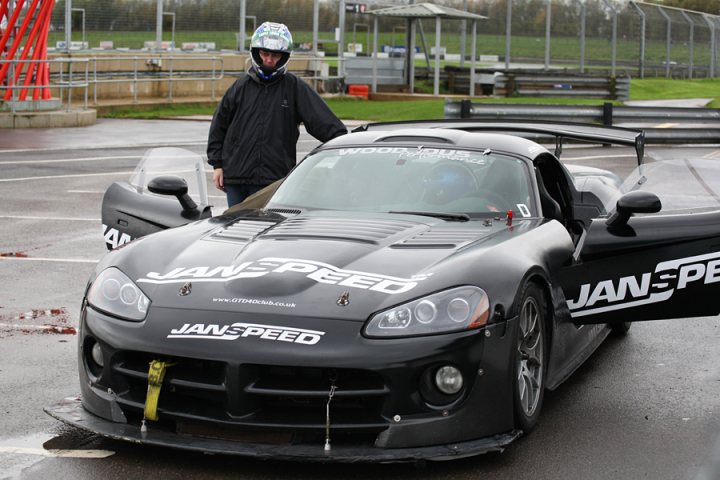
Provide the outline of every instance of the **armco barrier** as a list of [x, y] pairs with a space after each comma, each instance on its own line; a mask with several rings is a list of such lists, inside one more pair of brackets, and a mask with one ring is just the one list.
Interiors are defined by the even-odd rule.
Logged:
[[617, 100], [628, 100], [630, 92], [630, 77], [624, 76], [598, 76], [559, 74], [553, 74], [545, 72], [526, 72], [520, 73], [506, 72], [495, 77], [494, 94], [498, 96], [564, 97], [583, 98], [595, 98]]
[[712, 108], [645, 107], [615, 106], [610, 103], [594, 106], [564, 105], [510, 104], [473, 103], [469, 100], [446, 100], [444, 109], [446, 119], [514, 120], [559, 121], [587, 123], [600, 123], [611, 127], [616, 122], [648, 122], [684, 124], [693, 123], [704, 124], [703, 128], [643, 128], [646, 132], [646, 142], [651, 143], [720, 143], [720, 109]]

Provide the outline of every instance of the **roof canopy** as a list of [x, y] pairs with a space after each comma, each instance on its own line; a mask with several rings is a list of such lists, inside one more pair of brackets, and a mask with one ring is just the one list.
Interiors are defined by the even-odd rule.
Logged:
[[439, 17], [443, 19], [472, 20], [476, 20], [487, 19], [487, 17], [480, 15], [444, 6], [427, 3], [421, 3], [409, 5], [398, 6], [369, 11], [368, 13], [383, 17], [421, 18], [432, 18]]

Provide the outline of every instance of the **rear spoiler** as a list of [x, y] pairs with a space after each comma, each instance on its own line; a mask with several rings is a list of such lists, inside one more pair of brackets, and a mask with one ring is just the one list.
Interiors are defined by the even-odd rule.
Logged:
[[389, 130], [413, 128], [448, 128], [472, 132], [498, 132], [534, 134], [538, 136], [551, 136], [555, 138], [555, 156], [560, 158], [563, 147], [563, 141], [567, 139], [579, 141], [634, 147], [639, 165], [643, 162], [645, 143], [645, 135], [644, 130], [564, 122], [549, 122], [517, 120], [496, 121], [492, 120], [443, 119], [441, 120], [427, 120], [371, 123], [355, 128], [352, 132], [363, 132], [373, 130]]

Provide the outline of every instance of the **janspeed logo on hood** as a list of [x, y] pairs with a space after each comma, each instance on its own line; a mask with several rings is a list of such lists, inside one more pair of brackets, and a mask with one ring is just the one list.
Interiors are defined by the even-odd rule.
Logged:
[[308, 260], [285, 258], [268, 257], [254, 262], [246, 262], [236, 265], [210, 267], [206, 266], [186, 267], [176, 268], [166, 273], [150, 272], [144, 277], [137, 280], [138, 283], [164, 284], [185, 282], [190, 279], [194, 282], [227, 282], [232, 280], [257, 278], [269, 275], [289, 275], [300, 274], [319, 283], [370, 290], [388, 294], [397, 294], [407, 292], [416, 286], [419, 282], [428, 278], [431, 274], [416, 275], [410, 278], [403, 278], [358, 271], [344, 270], [329, 264]]
[[708, 284], [720, 282], [720, 253], [707, 254], [662, 262], [656, 265], [654, 272], [643, 273], [639, 277], [633, 276], [621, 277], [615, 280], [604, 280], [595, 285], [587, 284], [581, 285], [578, 299], [566, 301], [573, 317], [579, 317], [644, 305], [662, 302], [669, 300], [675, 291], [684, 289], [697, 282]]

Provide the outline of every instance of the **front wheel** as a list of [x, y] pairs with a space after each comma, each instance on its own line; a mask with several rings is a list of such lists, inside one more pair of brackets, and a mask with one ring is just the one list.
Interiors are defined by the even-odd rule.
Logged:
[[541, 290], [536, 284], [530, 283], [524, 287], [518, 307], [519, 315], [519, 321], [515, 345], [514, 374], [514, 404], [515, 426], [526, 433], [533, 429], [538, 421], [544, 395], [546, 368], [545, 301]]

